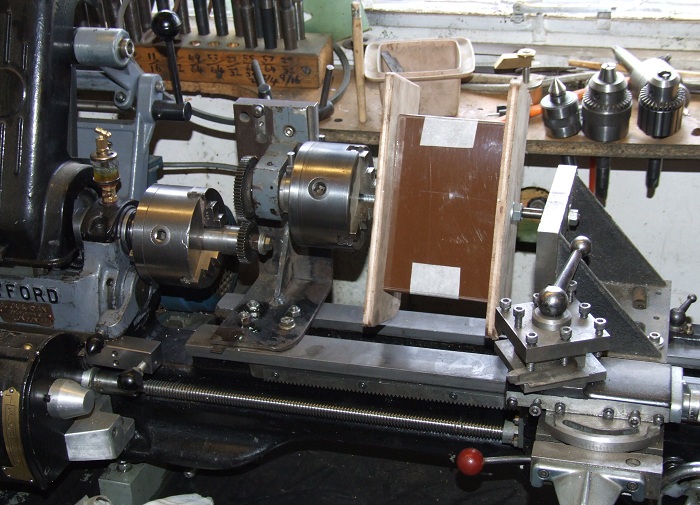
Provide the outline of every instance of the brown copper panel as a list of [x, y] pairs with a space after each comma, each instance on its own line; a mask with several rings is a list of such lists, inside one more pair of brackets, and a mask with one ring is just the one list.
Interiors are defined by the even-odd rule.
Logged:
[[400, 116], [398, 128], [396, 183], [390, 230], [390, 245], [386, 256], [387, 266], [384, 281], [384, 290], [410, 293], [413, 264], [418, 263], [459, 268], [459, 299], [486, 301], [489, 288], [489, 273], [491, 262], [504, 125], [498, 122], [479, 122], [474, 135], [473, 148], [440, 147], [421, 144], [425, 116]]

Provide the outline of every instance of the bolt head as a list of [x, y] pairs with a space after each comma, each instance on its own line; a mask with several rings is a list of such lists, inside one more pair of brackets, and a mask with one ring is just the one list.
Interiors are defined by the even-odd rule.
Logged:
[[262, 116], [264, 113], [264, 107], [261, 105], [255, 105], [253, 109], [253, 116], [257, 118], [262, 117]]
[[250, 312], [259, 312], [260, 308], [260, 303], [256, 300], [249, 300], [246, 305]]
[[626, 486], [628, 490], [632, 492], [637, 491], [639, 487], [638, 483], [634, 482], [628, 482]]
[[613, 419], [615, 414], [613, 409], [611, 408], [605, 408], [603, 411], [603, 418], [609, 420]]
[[299, 317], [301, 314], [301, 310], [299, 306], [297, 305], [291, 305], [288, 309], [287, 311], [287, 315], [293, 318]]
[[525, 311], [524, 307], [520, 306], [517, 306], [513, 308], [513, 313], [514, 317], [518, 318], [518, 317], [522, 318], [524, 315]]
[[123, 92], [117, 92], [115, 95], [115, 101], [119, 103], [121, 103], [125, 102], [127, 98], [125, 93]]
[[516, 398], [512, 397], [508, 397], [506, 401], [506, 405], [510, 408], [514, 408], [518, 406], [518, 402]]
[[597, 332], [601, 332], [606, 329], [607, 324], [607, 320], [603, 318], [596, 318], [594, 321], [594, 328]]
[[288, 316], [285, 316], [280, 319], [278, 327], [283, 330], [290, 330], [294, 328], [296, 324], [293, 318]]
[[285, 136], [290, 137], [294, 136], [295, 132], [295, 130], [294, 128], [290, 126], [286, 126], [283, 131]]
[[555, 412], [558, 414], [564, 414], [566, 410], [566, 408], [565, 404], [561, 402], [557, 402], [555, 405]]
[[641, 424], [641, 419], [639, 411], [636, 410], [631, 412], [628, 418], [628, 422], [631, 427], [637, 427]]
[[537, 345], [538, 340], [538, 336], [536, 332], [528, 332], [526, 335], [525, 339], [528, 346], [533, 346]]
[[538, 471], [538, 476], [542, 479], [547, 479], [549, 476], [549, 472], [546, 470], [543, 469]]
[[572, 335], [572, 328], [569, 326], [564, 326], [560, 328], [560, 336], [561, 340], [565, 341], [569, 341], [571, 339]]
[[579, 225], [580, 217], [580, 213], [578, 209], [570, 209], [567, 217], [568, 225], [570, 228], [574, 228]]
[[510, 311], [512, 304], [512, 300], [509, 298], [502, 298], [499, 303], [500, 307], [503, 312], [507, 312]]
[[663, 425], [665, 421], [664, 416], [660, 414], [657, 414], [653, 416], [653, 423], [658, 426], [659, 426]]
[[586, 319], [590, 313], [591, 311], [591, 304], [586, 302], [584, 302], [579, 304], [579, 314], [582, 319]]

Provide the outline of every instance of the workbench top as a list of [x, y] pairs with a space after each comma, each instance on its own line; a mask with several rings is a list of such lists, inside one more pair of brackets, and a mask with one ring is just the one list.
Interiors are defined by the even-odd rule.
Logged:
[[[586, 138], [582, 132], [568, 139], [554, 139], [546, 136], [541, 114], [530, 119], [526, 149], [528, 154], [587, 156], [605, 156], [621, 158], [653, 158], [686, 159], [700, 158], [700, 100], [694, 95], [689, 108], [688, 115], [684, 117], [681, 130], [673, 136], [663, 139], [654, 139], [648, 136], [637, 127], [637, 102], [634, 103], [628, 136], [620, 141], [605, 143], [596, 142]], [[382, 106], [377, 83], [367, 82], [367, 122], [363, 124], [358, 122], [354, 81], [352, 80], [348, 90], [336, 106], [334, 115], [321, 123], [321, 129], [328, 141], [338, 141], [378, 145]], [[458, 117], [499, 120], [487, 114], [494, 114], [498, 105], [506, 105], [506, 96], [478, 93], [462, 90], [461, 93]]]
[[[628, 136], [618, 142], [602, 143], [587, 139], [580, 131], [576, 136], [566, 139], [554, 139], [546, 136], [541, 114], [530, 119], [526, 149], [527, 154], [586, 156], [628, 158], [700, 159], [700, 97], [691, 94], [692, 99], [680, 131], [673, 136], [663, 139], [653, 139], [642, 132], [637, 126], [637, 101], [634, 101]], [[382, 106], [379, 83], [366, 81], [367, 121], [363, 123], [358, 122], [355, 83], [353, 77], [346, 92], [336, 105], [333, 116], [321, 122], [320, 128], [328, 141], [378, 145], [381, 122]], [[506, 104], [506, 95], [478, 93], [471, 91], [461, 90], [458, 117], [499, 121], [494, 115], [497, 106]], [[250, 88], [183, 83], [184, 91], [225, 95], [235, 93], [241, 96], [255, 96], [254, 88]], [[277, 88], [272, 91], [275, 99], [318, 101], [320, 97], [320, 90], [312, 89]], [[338, 86], [342, 78], [342, 71], [336, 71], [333, 77], [333, 87]]]

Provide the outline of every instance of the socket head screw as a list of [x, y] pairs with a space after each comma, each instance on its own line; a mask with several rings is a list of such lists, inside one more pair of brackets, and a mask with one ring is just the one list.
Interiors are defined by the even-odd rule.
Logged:
[[596, 334], [597, 338], [603, 336], [603, 333], [607, 325], [607, 320], [603, 318], [596, 318], [594, 321], [594, 327]]
[[513, 314], [515, 322], [515, 328], [522, 328], [522, 323], [525, 312], [525, 308], [521, 306], [517, 306], [513, 308]]
[[613, 409], [611, 408], [605, 408], [603, 411], [603, 418], [607, 420], [611, 420], [613, 419], [615, 414]]
[[540, 399], [535, 399], [532, 403], [529, 408], [529, 414], [534, 417], [538, 417], [542, 414], [541, 401]]
[[512, 302], [513, 301], [509, 298], [502, 298], [499, 303], [502, 312], [507, 312], [511, 310]]
[[664, 416], [660, 414], [657, 414], [653, 416], [653, 423], [658, 426], [659, 426], [663, 425], [665, 421]]
[[566, 410], [566, 408], [565, 404], [561, 402], [557, 402], [555, 405], [555, 413], [560, 414], [564, 414]]
[[586, 302], [584, 302], [579, 304], [579, 312], [580, 318], [584, 319], [588, 319], [587, 318], [591, 311], [591, 304]]
[[514, 397], [508, 397], [506, 401], [506, 405], [510, 408], [515, 408], [518, 406], [518, 402], [516, 398]]
[[530, 331], [526, 335], [526, 342], [528, 346], [536, 346], [538, 342], [538, 334], [535, 332]]
[[569, 326], [564, 326], [560, 328], [560, 336], [561, 340], [565, 341], [569, 341], [571, 339], [572, 335], [572, 328]]

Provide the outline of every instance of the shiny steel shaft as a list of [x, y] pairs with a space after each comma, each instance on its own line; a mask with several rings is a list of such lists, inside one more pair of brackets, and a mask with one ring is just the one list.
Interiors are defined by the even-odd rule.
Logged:
[[150, 396], [162, 398], [260, 410], [285, 414], [308, 416], [323, 419], [356, 423], [377, 426], [443, 434], [488, 441], [501, 442], [504, 429], [495, 424], [462, 420], [383, 411], [361, 407], [349, 407], [325, 403], [251, 394], [240, 393], [222, 388], [205, 387], [191, 384], [177, 383], [155, 380], [149, 380], [144, 383], [143, 392]]

